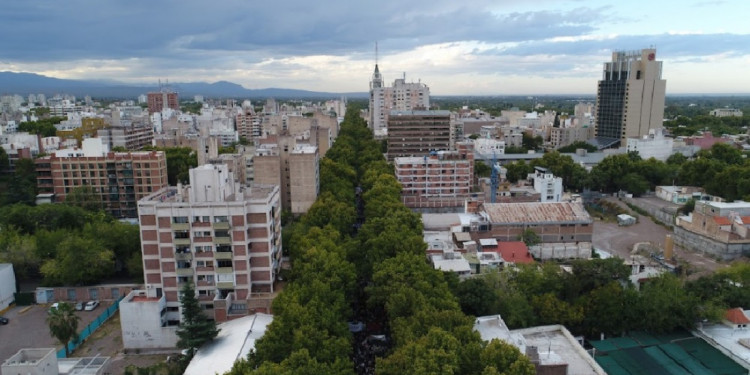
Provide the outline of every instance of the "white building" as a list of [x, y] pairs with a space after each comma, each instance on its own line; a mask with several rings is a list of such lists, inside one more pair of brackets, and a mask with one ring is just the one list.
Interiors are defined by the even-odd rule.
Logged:
[[388, 118], [391, 111], [429, 110], [430, 106], [430, 93], [428, 85], [419, 82], [415, 83], [413, 82], [407, 83], [405, 77], [401, 78], [395, 80], [392, 87], [385, 87], [383, 78], [376, 63], [370, 86], [369, 121], [369, 127], [377, 137], [384, 137], [387, 133]]
[[13, 265], [9, 263], [0, 264], [0, 311], [6, 309], [10, 304], [14, 302], [14, 294], [16, 291], [16, 282]]
[[629, 138], [627, 142], [627, 152], [637, 151], [642, 159], [654, 158], [661, 161], [666, 161], [672, 153], [674, 139], [665, 137], [663, 128], [657, 128], [655, 129], [650, 129], [647, 136], [646, 135], [641, 138]]
[[52, 348], [29, 348], [20, 350], [3, 363], [0, 372], [3, 375], [97, 375], [104, 374], [107, 369], [110, 357], [100, 357], [102, 356], [79, 358], [62, 358], [58, 359], [56, 355], [56, 349]]
[[540, 167], [535, 167], [535, 172], [528, 175], [528, 180], [533, 181], [534, 190], [540, 194], [541, 202], [560, 202], [562, 197], [563, 190], [562, 183], [562, 178], [556, 177], [551, 173], [548, 172], [546, 168]]
[[719, 109], [715, 109], [711, 111], [710, 110], [710, 115], [717, 117], [729, 117], [731, 116], [736, 117], [740, 117], [744, 116], [742, 111], [738, 109], [728, 108], [721, 108]]
[[123, 299], [119, 304], [123, 345], [125, 349], [142, 349], [175, 348], [178, 339], [176, 332], [176, 324], [169, 325], [167, 317], [167, 306], [165, 296], [157, 297], [155, 288], [144, 290], [134, 290]]

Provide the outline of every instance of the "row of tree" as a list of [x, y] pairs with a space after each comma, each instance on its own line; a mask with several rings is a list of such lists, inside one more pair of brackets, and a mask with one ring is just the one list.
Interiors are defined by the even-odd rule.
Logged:
[[[652, 158], [644, 160], [635, 152], [607, 156], [589, 172], [582, 166], [575, 163], [570, 156], [554, 152], [544, 154], [542, 158], [530, 162], [518, 161], [506, 165], [508, 181], [514, 182], [526, 178], [536, 165], [547, 168], [555, 175], [562, 178], [565, 190], [579, 191], [589, 189], [610, 193], [622, 190], [637, 195], [642, 194], [660, 185], [682, 185], [703, 187], [710, 194], [720, 196], [729, 201], [740, 199], [750, 199], [750, 162], [743, 155], [741, 151], [730, 145], [716, 142], [710, 149], [699, 151], [693, 159], [689, 160], [681, 154], [673, 154], [664, 162]], [[489, 168], [481, 168], [477, 170], [488, 173]]]
[[678, 328], [691, 329], [699, 321], [705, 319], [715, 322], [722, 320], [727, 308], [747, 305], [750, 301], [750, 289], [741, 286], [750, 282], [750, 264], [740, 263], [694, 281], [687, 281], [669, 273], [650, 279], [637, 289], [629, 282], [630, 268], [619, 258], [574, 261], [571, 273], [564, 272], [556, 263], [546, 263], [540, 268], [533, 266], [521, 266], [451, 284], [451, 288], [458, 297], [462, 309], [465, 313], [478, 316], [483, 315], [500, 314], [510, 328], [522, 328], [539, 325], [554, 324], [563, 324], [576, 334], [597, 337], [602, 333], [609, 335], [619, 335], [636, 329], [657, 333], [670, 332]]

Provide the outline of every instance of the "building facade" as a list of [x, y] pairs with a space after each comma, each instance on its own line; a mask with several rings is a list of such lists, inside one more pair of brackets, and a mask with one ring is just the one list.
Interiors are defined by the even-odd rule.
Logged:
[[628, 139], [626, 148], [628, 152], [638, 152], [641, 158], [645, 160], [652, 158], [662, 161], [666, 161], [673, 152], [673, 147], [674, 139], [665, 137], [663, 133], [664, 128], [658, 128], [656, 129], [650, 129], [648, 134], [640, 138], [632, 138]]
[[377, 63], [370, 83], [369, 120], [369, 126], [376, 136], [376, 137], [385, 136], [391, 111], [429, 110], [430, 106], [430, 93], [428, 85], [418, 82], [406, 82], [405, 76], [394, 81], [392, 87], [385, 87], [383, 79]]
[[535, 167], [535, 172], [528, 175], [528, 180], [532, 181], [533, 185], [535, 191], [540, 194], [540, 201], [544, 203], [547, 202], [560, 202], [563, 193], [562, 178], [556, 177], [545, 168], [541, 167]]
[[77, 187], [89, 186], [98, 194], [104, 208], [116, 218], [137, 218], [137, 200], [168, 186], [166, 156], [163, 151], [135, 152], [108, 152], [99, 138], [84, 139], [83, 149], [70, 149], [57, 151], [52, 155], [35, 159], [39, 194], [54, 194], [54, 202], [63, 202], [68, 194]]
[[399, 157], [394, 159], [395, 174], [402, 187], [401, 197], [406, 206], [413, 209], [426, 208], [463, 207], [465, 199], [470, 197], [474, 174], [474, 157], [471, 147], [471, 143], [459, 143], [459, 151], [439, 151], [432, 155], [420, 157]]
[[128, 150], [140, 150], [147, 146], [152, 146], [154, 137], [153, 129], [148, 125], [133, 125], [127, 126], [112, 126], [97, 130], [97, 137], [101, 138], [104, 144], [108, 146], [110, 150], [116, 147], [122, 147]]
[[257, 305], [255, 300], [274, 292], [274, 283], [280, 267], [282, 247], [280, 221], [281, 211], [278, 186], [261, 185], [245, 188], [235, 182], [225, 165], [204, 165], [190, 170], [190, 185], [165, 188], [140, 200], [138, 208], [146, 289], [153, 289], [155, 297], [165, 296], [168, 320], [179, 320], [179, 290], [186, 283], [192, 283], [201, 304], [216, 321], [225, 321], [233, 317], [247, 315], [253, 309], [268, 311], [269, 305]]
[[288, 163], [289, 186], [290, 198], [289, 204], [292, 214], [299, 215], [306, 213], [318, 197], [319, 191], [319, 155], [317, 147], [309, 145], [297, 145], [290, 153]]
[[149, 113], [161, 112], [163, 109], [168, 108], [175, 110], [179, 110], [179, 106], [178, 95], [176, 92], [164, 91], [159, 92], [152, 92], [147, 94], [147, 101]]
[[628, 138], [640, 138], [648, 134], [650, 129], [661, 128], [663, 123], [666, 83], [662, 77], [662, 62], [656, 60], [656, 49], [644, 49], [640, 51], [627, 52], [623, 51], [613, 52], [611, 62], [604, 63], [602, 80], [598, 82], [596, 110], [596, 137], [601, 147], [610, 147], [619, 144], [624, 146]]
[[387, 157], [391, 162], [395, 157], [425, 156], [434, 151], [450, 150], [451, 129], [450, 112], [445, 110], [432, 111], [420, 110], [413, 111], [392, 111], [388, 119]]

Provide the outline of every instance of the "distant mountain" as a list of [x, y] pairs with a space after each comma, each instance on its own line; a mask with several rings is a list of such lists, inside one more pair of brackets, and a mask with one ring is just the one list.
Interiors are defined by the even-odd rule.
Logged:
[[[99, 80], [71, 80], [54, 78], [32, 73], [0, 72], [0, 95], [11, 94], [25, 95], [42, 93], [48, 96], [56, 94], [70, 94], [80, 97], [87, 95], [97, 98], [135, 98], [139, 95], [158, 90], [157, 85], [141, 85]], [[367, 97], [368, 93], [340, 93], [318, 92], [303, 90], [277, 88], [255, 89], [247, 89], [238, 84], [225, 81], [220, 81], [213, 83], [198, 82], [182, 83], [173, 83], [169, 85], [184, 98], [190, 98], [195, 95], [201, 95], [208, 98], [298, 98], [302, 99], [317, 98], [336, 98], [342, 96], [350, 98], [362, 98]]]

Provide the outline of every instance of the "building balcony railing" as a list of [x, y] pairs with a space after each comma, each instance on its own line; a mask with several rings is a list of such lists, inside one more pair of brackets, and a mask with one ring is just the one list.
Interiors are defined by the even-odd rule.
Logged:
[[230, 228], [230, 223], [228, 222], [213, 222], [212, 225], [214, 229], [223, 229], [225, 230]]
[[174, 230], [189, 230], [190, 228], [190, 224], [188, 223], [171, 223], [171, 228]]
[[[216, 269], [216, 273], [223, 274], [228, 274], [233, 273], [233, 268], [231, 267], [217, 267]], [[221, 283], [217, 283], [218, 286]]]
[[218, 289], [233, 289], [234, 287], [234, 283], [232, 282], [218, 282], [217, 281], [216, 286]]
[[211, 223], [209, 222], [197, 222], [197, 221], [190, 224], [194, 227], [211, 227]]
[[201, 252], [195, 253], [195, 257], [198, 258], [206, 258], [213, 259], [214, 257], [214, 253], [210, 251], [205, 251]]
[[230, 260], [233, 258], [233, 254], [230, 250], [229, 252], [215, 252], [214, 255], [215, 259], [220, 260]]
[[232, 243], [231, 237], [214, 237], [214, 238], [213, 242], [218, 245], [228, 245]]
[[173, 243], [176, 245], [184, 245], [188, 246], [192, 243], [191, 242], [190, 238], [174, 238]]
[[199, 301], [213, 301], [214, 297], [214, 295], [199, 295], [198, 298]]
[[196, 267], [195, 269], [197, 273], [208, 273], [206, 272], [213, 273], [214, 271], [214, 267], [210, 266], [212, 267]]
[[198, 243], [208, 243], [212, 242], [213, 238], [211, 237], [194, 237], [193, 240], [193, 242]]
[[[198, 287], [207, 287], [214, 286], [214, 281], [199, 280], [196, 282]], [[212, 298], [213, 300], [213, 297]]]
[[191, 268], [177, 268], [175, 271], [178, 276], [192, 276], [194, 272], [195, 271]]
[[176, 253], [175, 256], [175, 260], [182, 261], [187, 261], [192, 260], [193, 256], [193, 254], [191, 253]]

